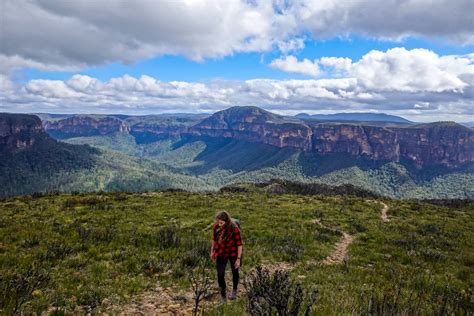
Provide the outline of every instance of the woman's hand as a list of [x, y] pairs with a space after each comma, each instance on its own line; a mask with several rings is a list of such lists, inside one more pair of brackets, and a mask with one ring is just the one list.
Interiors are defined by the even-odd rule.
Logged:
[[211, 260], [215, 260], [214, 254], [214, 250], [212, 249], [210, 254]]
[[237, 258], [234, 266], [236, 270], [237, 269], [240, 267], [240, 260], [241, 259]]

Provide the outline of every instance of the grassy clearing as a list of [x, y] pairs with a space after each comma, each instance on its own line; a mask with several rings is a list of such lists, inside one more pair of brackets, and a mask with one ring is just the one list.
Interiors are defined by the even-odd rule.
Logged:
[[[164, 286], [190, 287], [186, 272], [202, 258], [208, 256], [213, 218], [217, 210], [226, 209], [241, 220], [245, 245], [245, 256], [241, 273], [243, 277], [263, 262], [288, 262], [295, 266], [289, 274], [306, 289], [316, 289], [318, 293], [314, 314], [367, 313], [430, 313], [472, 311], [474, 280], [474, 210], [472, 205], [451, 209], [419, 203], [388, 200], [390, 222], [385, 223], [380, 220], [380, 205], [357, 198], [286, 195], [274, 195], [262, 193], [214, 193], [159, 192], [155, 193], [92, 193], [13, 198], [0, 202], [0, 312], [9, 314], [16, 312], [41, 312], [52, 306], [65, 313], [88, 308], [97, 311], [107, 311], [110, 306], [125, 304], [135, 296], [159, 283]], [[325, 259], [341, 236], [335, 231], [319, 226], [313, 219], [319, 219], [324, 225], [357, 236], [349, 248], [350, 260], [341, 265], [325, 266], [313, 263]], [[225, 307], [225, 314], [244, 314], [246, 309], [246, 299], [241, 299], [233, 305]], [[217, 309], [206, 311], [211, 315], [221, 312]]]

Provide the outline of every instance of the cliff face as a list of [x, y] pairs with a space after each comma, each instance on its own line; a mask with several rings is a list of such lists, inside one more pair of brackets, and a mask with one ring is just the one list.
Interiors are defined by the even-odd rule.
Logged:
[[311, 150], [311, 139], [312, 131], [310, 127], [301, 121], [288, 121], [279, 116], [255, 107], [243, 107], [241, 108], [233, 108], [215, 113], [214, 115], [193, 126], [190, 132], [194, 136], [227, 137], [254, 142], [260, 142], [280, 147], [293, 147], [307, 150]]
[[474, 162], [474, 130], [462, 126], [454, 123], [435, 123], [410, 127], [396, 127], [368, 126], [353, 124], [310, 124], [300, 121], [285, 118], [254, 107], [240, 107], [221, 111], [195, 125], [190, 131], [193, 135], [202, 136], [234, 138], [254, 142], [259, 142], [281, 147], [291, 147], [305, 151], [312, 151], [320, 154], [343, 153], [372, 160], [382, 160], [398, 162], [402, 160], [412, 161], [416, 166], [442, 165], [449, 167], [455, 167]]
[[180, 125], [165, 123], [150, 123], [140, 122], [132, 125], [130, 129], [130, 133], [135, 137], [137, 143], [144, 143], [156, 141], [161, 139], [165, 139], [171, 137], [178, 137], [183, 134], [189, 134], [189, 126], [185, 125]]
[[399, 138], [400, 150], [400, 156], [413, 161], [416, 165], [420, 166], [436, 164], [441, 164], [450, 167], [455, 167], [460, 165], [474, 162], [474, 130], [454, 123], [444, 123], [440, 122], [409, 128], [400, 128], [395, 130]]
[[127, 123], [119, 119], [112, 117], [102, 117], [80, 116], [73, 116], [68, 118], [56, 121], [46, 121], [43, 123], [46, 131], [58, 138], [77, 137], [85, 136], [104, 135], [115, 133], [127, 133], [131, 130]]
[[448, 167], [455, 167], [465, 164], [474, 162], [474, 130], [452, 123], [433, 123], [428, 125], [409, 127], [385, 127], [350, 125], [333, 125], [319, 124], [313, 127], [313, 151], [320, 153], [328, 153], [341, 152], [356, 156], [363, 156], [372, 160], [386, 160], [399, 162], [402, 158], [411, 162], [420, 167], [430, 165], [444, 165]]
[[344, 123], [312, 123], [277, 115], [256, 107], [234, 107], [218, 112], [201, 121], [196, 119], [153, 119], [145, 117], [137, 117], [121, 120], [115, 117], [105, 117], [101, 118], [76, 116], [58, 121], [44, 122], [46, 130], [54, 135], [82, 136], [101, 135], [118, 132], [131, 133], [138, 143], [152, 142], [161, 139], [186, 135], [231, 138], [253, 142], [258, 142], [280, 147], [289, 147], [319, 154], [343, 153], [372, 160], [395, 161], [412, 161], [416, 166], [443, 165], [449, 167], [455, 167], [474, 162], [474, 130], [454, 123], [436, 123], [404, 127], [388, 126], [374, 126]]
[[47, 136], [42, 126], [41, 121], [37, 116], [32, 115], [16, 114], [0, 113], [0, 148], [4, 148], [16, 150], [17, 149], [27, 149], [34, 145], [38, 138]]
[[371, 126], [349, 125], [338, 125], [318, 124], [313, 127], [313, 151], [324, 154], [331, 153], [346, 153], [355, 156], [363, 156], [369, 159], [376, 160], [382, 160], [399, 161], [400, 155], [400, 150], [398, 140], [398, 135], [393, 131], [387, 128]]

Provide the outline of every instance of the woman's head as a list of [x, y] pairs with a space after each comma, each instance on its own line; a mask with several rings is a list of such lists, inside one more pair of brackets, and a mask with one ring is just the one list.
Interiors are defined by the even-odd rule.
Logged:
[[232, 235], [234, 231], [235, 227], [233, 222], [232, 222], [230, 214], [226, 211], [224, 210], [218, 212], [215, 217], [216, 221], [218, 224], [221, 232], [219, 235], [218, 241], [221, 242], [228, 240]]
[[216, 214], [215, 218], [217, 222], [220, 227], [228, 225], [231, 221], [231, 217], [229, 213], [227, 211], [223, 210], [224, 211], [220, 211]]

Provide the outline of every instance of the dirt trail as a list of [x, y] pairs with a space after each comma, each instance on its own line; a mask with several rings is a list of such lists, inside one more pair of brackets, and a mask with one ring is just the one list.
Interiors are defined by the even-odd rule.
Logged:
[[380, 214], [380, 219], [381, 217], [382, 222], [389, 222], [390, 220], [388, 217], [388, 212], [390, 208], [387, 204], [381, 201], [373, 200], [366, 200], [366, 202], [373, 203], [377, 203], [381, 205], [382, 207]]
[[[185, 291], [174, 288], [162, 287], [158, 284], [155, 288], [145, 292], [138, 296], [131, 302], [125, 305], [111, 307], [105, 312], [111, 312], [120, 315], [175, 315], [179, 316], [186, 315], [192, 315], [194, 304], [193, 294], [191, 289]], [[217, 284], [211, 288], [208, 296], [200, 302], [199, 314], [203, 309], [209, 309], [219, 302], [219, 291]], [[232, 283], [230, 267], [226, 274], [227, 288], [230, 294]], [[239, 288], [238, 297], [242, 297], [244, 288], [240, 283]]]
[[342, 232], [343, 235], [341, 240], [336, 244], [336, 247], [334, 251], [325, 259], [324, 259], [322, 263], [326, 265], [337, 264], [342, 263], [347, 256], [348, 250], [349, 245], [354, 241], [355, 237], [345, 232]]
[[340, 241], [336, 244], [335, 248], [332, 253], [325, 258], [322, 262], [322, 264], [327, 265], [337, 264], [342, 263], [347, 256], [348, 248], [350, 244], [354, 241], [355, 237], [345, 232], [326, 226], [321, 223], [320, 219], [315, 219], [312, 221], [322, 227], [335, 231], [342, 233], [342, 237]]
[[388, 214], [389, 206], [383, 202], [379, 201], [379, 202], [383, 207], [381, 211], [381, 218], [383, 222], [388, 222], [391, 220], [388, 218]]
[[192, 314], [193, 306], [193, 301], [191, 292], [187, 293], [176, 291], [170, 288], [164, 288], [158, 285], [154, 289], [145, 292], [138, 296], [131, 302], [126, 305], [111, 308], [112, 313], [117, 313], [120, 315], [188, 315]]
[[[163, 288], [158, 285], [155, 289], [143, 293], [130, 303], [124, 306], [116, 306], [111, 308], [112, 311], [121, 315], [191, 315], [193, 310], [194, 305], [193, 296], [191, 290], [185, 291], [180, 291], [170, 288]], [[355, 240], [355, 236], [331, 227], [325, 226], [320, 219], [314, 219], [313, 223], [325, 228], [342, 233], [341, 240], [335, 244], [335, 250], [322, 261], [312, 263], [330, 265], [343, 263], [347, 257], [349, 245]], [[262, 265], [271, 272], [278, 270], [282, 270], [286, 271], [295, 268], [295, 264], [285, 263], [287, 262], [269, 263], [267, 262]], [[200, 307], [208, 308], [217, 303], [219, 294], [217, 285], [211, 291], [210, 296], [201, 302]], [[383, 222], [389, 222], [388, 214], [389, 206], [383, 202], [378, 201], [366, 200], [369, 202], [376, 202], [382, 205], [381, 218]], [[230, 270], [226, 272], [226, 280], [229, 290], [232, 283]], [[243, 295], [244, 289], [241, 282], [239, 286], [239, 298]]]

